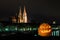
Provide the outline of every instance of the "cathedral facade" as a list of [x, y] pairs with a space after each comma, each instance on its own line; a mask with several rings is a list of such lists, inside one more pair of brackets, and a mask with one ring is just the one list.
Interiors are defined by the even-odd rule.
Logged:
[[28, 22], [27, 15], [26, 9], [24, 5], [24, 10], [22, 14], [21, 7], [18, 15], [18, 23], [27, 23]]
[[19, 14], [17, 16], [19, 17], [12, 17], [12, 22], [15, 23], [28, 23], [28, 21], [27, 14], [26, 9], [24, 5], [24, 9], [22, 14], [22, 10], [20, 6]]

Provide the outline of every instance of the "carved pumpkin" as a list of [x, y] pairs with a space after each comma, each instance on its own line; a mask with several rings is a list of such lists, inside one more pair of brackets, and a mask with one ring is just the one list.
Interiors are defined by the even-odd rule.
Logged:
[[52, 30], [50, 25], [46, 23], [42, 23], [39, 27], [38, 30], [38, 35], [43, 36], [50, 36], [51, 34], [51, 32]]

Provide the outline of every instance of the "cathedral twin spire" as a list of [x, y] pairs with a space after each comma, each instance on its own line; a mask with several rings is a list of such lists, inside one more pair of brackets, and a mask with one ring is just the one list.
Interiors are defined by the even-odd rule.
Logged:
[[24, 10], [22, 14], [21, 8], [20, 8], [18, 16], [18, 23], [27, 23], [27, 15], [25, 6], [24, 5]]

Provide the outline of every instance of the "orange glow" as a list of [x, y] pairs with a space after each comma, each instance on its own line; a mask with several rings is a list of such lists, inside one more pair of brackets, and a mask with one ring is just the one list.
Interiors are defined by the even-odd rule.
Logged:
[[16, 16], [12, 17], [12, 22], [15, 23], [16, 23], [16, 18], [14, 17]]
[[50, 25], [46, 23], [43, 23], [39, 26], [38, 31], [38, 35], [43, 36], [50, 36], [52, 30]]

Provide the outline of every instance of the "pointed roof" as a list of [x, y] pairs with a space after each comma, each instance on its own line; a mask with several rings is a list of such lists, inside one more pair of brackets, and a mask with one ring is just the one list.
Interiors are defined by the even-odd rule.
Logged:
[[26, 12], [26, 7], [24, 5], [24, 9], [23, 14], [26, 15], [27, 15]]
[[21, 6], [19, 12], [18, 17], [22, 16], [22, 15]]

